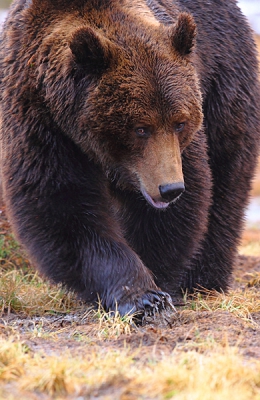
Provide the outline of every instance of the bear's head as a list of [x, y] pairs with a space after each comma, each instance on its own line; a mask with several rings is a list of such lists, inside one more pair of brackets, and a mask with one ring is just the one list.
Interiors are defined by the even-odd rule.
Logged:
[[[198, 77], [193, 63], [196, 26], [191, 15], [187, 13], [179, 13], [174, 24], [164, 25], [158, 22], [155, 18], [147, 23], [144, 18], [137, 22], [123, 15], [97, 19], [93, 22], [76, 27], [71, 33], [68, 43], [67, 56], [63, 68], [67, 86], [66, 91], [70, 92], [69, 101], [64, 94], [58, 93], [55, 99], [56, 110], [53, 110], [54, 117], [63, 129], [84, 152], [101, 165], [107, 176], [121, 187], [141, 191], [146, 200], [155, 208], [165, 208], [184, 191], [184, 179], [182, 169], [182, 152], [188, 146], [196, 132], [200, 130], [202, 123], [202, 101]], [[57, 101], [59, 94], [61, 101], [57, 109]], [[62, 89], [64, 93], [64, 83]]]

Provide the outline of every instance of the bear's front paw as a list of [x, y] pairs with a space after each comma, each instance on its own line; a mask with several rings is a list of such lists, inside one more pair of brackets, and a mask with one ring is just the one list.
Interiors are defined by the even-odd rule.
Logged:
[[154, 314], [155, 312], [159, 312], [168, 308], [175, 310], [171, 297], [168, 293], [160, 291], [152, 290], [150, 290], [144, 294], [141, 299], [142, 305], [143, 305], [145, 314], [150, 315], [151, 313]]
[[142, 294], [141, 294], [135, 298], [133, 296], [125, 302], [120, 302], [117, 307], [117, 309], [121, 315], [131, 314], [135, 314], [137, 319], [141, 319], [145, 316], [154, 316], [156, 312], [160, 312], [168, 308], [175, 310], [171, 297], [168, 293], [157, 290], [149, 290]]

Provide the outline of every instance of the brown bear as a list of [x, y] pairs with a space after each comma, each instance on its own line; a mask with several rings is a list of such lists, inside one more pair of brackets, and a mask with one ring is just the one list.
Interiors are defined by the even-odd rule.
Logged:
[[183, 290], [197, 288], [227, 290], [242, 227], [245, 207], [257, 158], [260, 127], [260, 93], [257, 75], [256, 51], [250, 29], [234, 0], [28, 0], [14, 0], [1, 35], [0, 71], [1, 77], [1, 118], [2, 174], [5, 201], [15, 233], [38, 268], [54, 282], [61, 282], [88, 302], [96, 302], [99, 297], [106, 310], [118, 310], [123, 315], [129, 312], [149, 312], [163, 307]]

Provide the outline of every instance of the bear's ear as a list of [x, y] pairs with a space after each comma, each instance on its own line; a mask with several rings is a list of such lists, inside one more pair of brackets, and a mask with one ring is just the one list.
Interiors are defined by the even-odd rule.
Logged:
[[177, 22], [174, 27], [171, 33], [172, 43], [175, 49], [183, 56], [190, 54], [195, 45], [196, 31], [196, 24], [191, 14], [184, 12], [179, 14]]
[[111, 58], [110, 44], [108, 40], [102, 37], [95, 32], [92, 28], [88, 27], [83, 27], [76, 30], [72, 35], [71, 40], [69, 44], [71, 51], [77, 64], [87, 66], [90, 71], [94, 73], [97, 72], [101, 72], [108, 68]]

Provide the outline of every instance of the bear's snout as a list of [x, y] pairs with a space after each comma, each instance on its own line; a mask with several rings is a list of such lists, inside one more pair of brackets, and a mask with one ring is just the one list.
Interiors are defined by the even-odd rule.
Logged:
[[143, 186], [141, 186], [141, 192], [148, 203], [154, 207], [155, 208], [160, 209], [164, 209], [168, 207], [170, 203], [174, 203], [181, 195], [185, 190], [185, 187], [183, 182], [176, 182], [169, 184], [159, 185], [158, 190], [158, 195], [153, 196], [149, 194]]
[[160, 184], [159, 189], [162, 199], [167, 201], [170, 202], [171, 202], [178, 199], [185, 190], [185, 187], [183, 182], [176, 182], [176, 183], [161, 185]]

